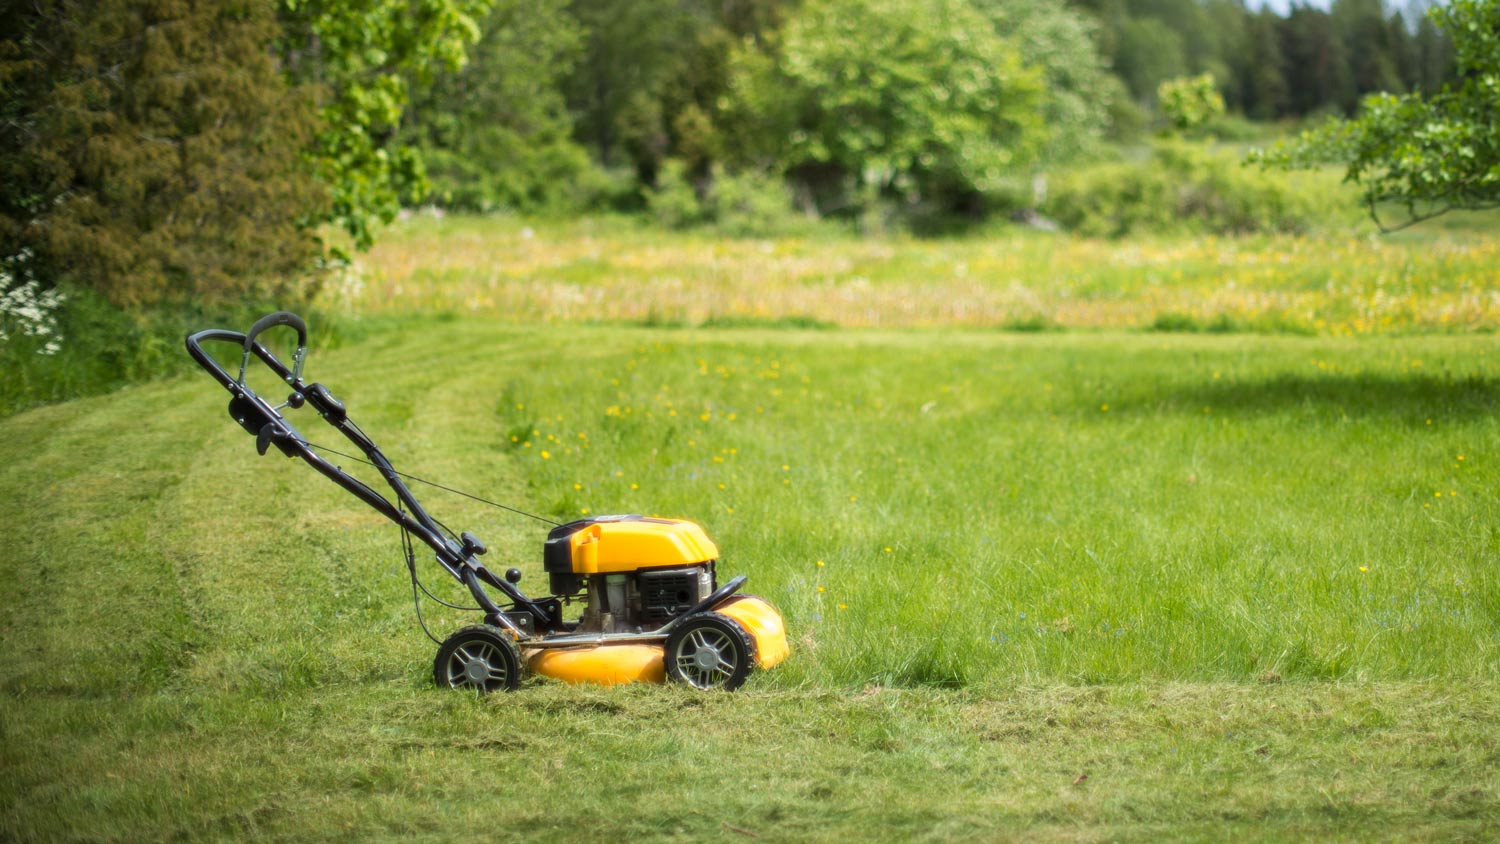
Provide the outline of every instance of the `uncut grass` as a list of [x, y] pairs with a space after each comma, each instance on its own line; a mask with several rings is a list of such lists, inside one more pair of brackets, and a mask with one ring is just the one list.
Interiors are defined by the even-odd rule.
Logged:
[[1492, 331], [1500, 324], [1500, 244], [1493, 225], [1427, 229], [1382, 239], [1365, 232], [1299, 237], [1152, 237], [1110, 241], [1010, 229], [953, 239], [857, 239], [830, 229], [807, 236], [727, 240], [708, 233], [668, 232], [623, 220], [603, 219], [549, 223], [512, 218], [448, 218], [438, 221], [419, 218], [392, 228], [346, 277], [326, 290], [328, 305], [376, 313], [444, 311], [524, 321], [635, 321], [664, 325], [808, 323], [854, 327], [970, 326], [1028, 330], [1066, 328], [1163, 328], [1168, 330], [1343, 335]]
[[962, 685], [979, 681], [1179, 678], [1491, 676], [1496, 668], [1493, 475], [1495, 362], [1486, 345], [1428, 340], [1380, 345], [1224, 339], [931, 337], [754, 339], [665, 336], [595, 364], [510, 374], [497, 427], [530, 433], [508, 447], [556, 518], [622, 510], [692, 517], [707, 524], [723, 549], [726, 570], [751, 572], [752, 587], [784, 605], [807, 653], [785, 673], [817, 682]]
[[[542, 841], [595, 833], [674, 841], [735, 834], [814, 840], [1209, 838], [1230, 830], [1269, 838], [1478, 837], [1496, 821], [1495, 638], [1495, 352], [1480, 338], [1446, 337], [1372, 342], [1305, 338], [509, 328], [470, 320], [420, 321], [308, 362], [403, 469], [557, 518], [604, 512], [662, 513], [700, 520], [723, 549], [722, 574], [743, 573], [786, 614], [794, 656], [734, 697], [703, 696], [671, 688], [588, 690], [533, 684], [517, 695], [477, 702], [430, 687], [431, 644], [416, 631], [395, 530], [295, 461], [254, 455], [251, 440], [224, 415], [224, 393], [202, 376], [31, 411], [0, 423], [0, 491], [25, 523], [0, 549], [0, 836], [17, 840], [491, 838], [502, 827]], [[538, 589], [543, 525], [424, 489], [437, 516], [490, 541], [492, 566], [519, 565]], [[429, 609], [439, 634], [473, 619]], [[312, 441], [335, 445], [327, 427], [298, 419]], [[460, 597], [430, 563], [422, 570], [442, 595]]]

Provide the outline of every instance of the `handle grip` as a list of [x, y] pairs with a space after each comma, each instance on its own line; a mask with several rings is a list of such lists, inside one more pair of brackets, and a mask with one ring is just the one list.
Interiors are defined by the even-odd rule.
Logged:
[[245, 372], [257, 336], [264, 331], [277, 326], [290, 326], [297, 332], [298, 344], [293, 357], [291, 372], [286, 377], [287, 382], [295, 385], [300, 379], [302, 367], [307, 353], [307, 325], [298, 315], [284, 311], [279, 311], [265, 316], [256, 321], [245, 335], [242, 362], [237, 382], [243, 385]]
[[290, 312], [281, 311], [264, 316], [255, 322], [245, 336], [244, 350], [249, 351], [256, 337], [265, 330], [276, 326], [285, 325], [293, 327], [298, 335], [298, 347], [305, 347], [307, 343], [307, 327], [304, 321], [298, 316]]

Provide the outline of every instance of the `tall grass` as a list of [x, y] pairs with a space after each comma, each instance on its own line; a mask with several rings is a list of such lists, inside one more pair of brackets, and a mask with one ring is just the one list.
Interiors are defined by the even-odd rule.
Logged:
[[729, 567], [754, 571], [757, 587], [785, 605], [809, 650], [791, 671], [818, 683], [952, 684], [1063, 680], [1479, 677], [1494, 674], [1497, 584], [1489, 563], [1498, 547], [1490, 456], [1500, 442], [1493, 416], [1500, 363], [1484, 341], [1410, 340], [1381, 344], [1236, 338], [948, 335], [645, 336], [630, 351], [608, 355], [591, 339], [588, 359], [496, 375], [495, 429], [523, 433], [501, 447], [557, 517], [625, 510], [696, 517], [718, 533]]
[[1164, 328], [1329, 336], [1490, 331], [1500, 323], [1500, 242], [1492, 228], [1438, 229], [1391, 240], [1360, 233], [1301, 237], [1144, 237], [1121, 241], [1006, 230], [957, 239], [859, 239], [830, 230], [818, 236], [728, 240], [702, 233], [667, 232], [609, 218], [535, 227], [524, 220], [414, 219], [391, 232], [343, 281], [327, 290], [329, 308], [384, 313], [443, 311], [525, 322], [645, 322], [693, 325], [722, 320], [805, 320], [847, 327], [1044, 327], [1086, 329]]

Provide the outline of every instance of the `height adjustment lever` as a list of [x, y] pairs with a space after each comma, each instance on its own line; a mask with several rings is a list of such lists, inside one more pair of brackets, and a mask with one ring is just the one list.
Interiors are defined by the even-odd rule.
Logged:
[[463, 545], [462, 552], [464, 556], [482, 556], [486, 554], [488, 549], [486, 544], [470, 532], [464, 531], [460, 536]]

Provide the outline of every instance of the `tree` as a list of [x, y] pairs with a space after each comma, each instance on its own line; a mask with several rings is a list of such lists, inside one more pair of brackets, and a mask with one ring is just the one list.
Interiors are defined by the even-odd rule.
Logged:
[[993, 22], [996, 33], [1010, 40], [1019, 48], [1023, 64], [1040, 70], [1044, 87], [1043, 115], [1050, 133], [1044, 154], [1049, 161], [1060, 162], [1094, 153], [1110, 123], [1111, 105], [1124, 93], [1119, 82], [1111, 76], [1094, 41], [1097, 26], [1058, 0], [978, 0], [975, 6]]
[[1345, 50], [1351, 68], [1355, 90], [1359, 96], [1379, 92], [1399, 93], [1405, 90], [1400, 77], [1385, 17], [1383, 0], [1334, 0], [1330, 9], [1330, 14], [1345, 43]]
[[1249, 27], [1250, 74], [1243, 87], [1246, 92], [1246, 111], [1249, 116], [1262, 120], [1273, 119], [1281, 114], [1286, 105], [1288, 96], [1288, 84], [1282, 69], [1285, 63], [1277, 28], [1278, 17], [1268, 10], [1263, 9], [1252, 18]]
[[1279, 25], [1283, 58], [1283, 74], [1288, 88], [1285, 108], [1292, 114], [1303, 116], [1335, 108], [1346, 115], [1357, 105], [1358, 97], [1344, 40], [1340, 38], [1333, 17], [1321, 10], [1308, 7], [1295, 7]]
[[1251, 56], [1251, 18], [1241, 0], [1204, 0], [1204, 14], [1209, 22], [1207, 28], [1214, 38], [1214, 49], [1205, 69], [1213, 75], [1220, 87], [1228, 109], [1248, 113], [1246, 84], [1250, 76]]
[[1445, 83], [1453, 81], [1451, 76], [1452, 66], [1451, 44], [1427, 14], [1420, 18], [1414, 39], [1418, 60], [1418, 80], [1412, 89], [1426, 95], [1436, 94]]
[[738, 58], [734, 92], [743, 119], [758, 129], [769, 160], [784, 162], [803, 183], [879, 193], [904, 200], [923, 199], [961, 204], [1035, 159], [1046, 136], [1041, 113], [1044, 102], [1040, 70], [1024, 67], [1018, 47], [996, 34], [989, 22], [964, 0], [811, 0], [789, 18], [772, 53], [752, 50]]
[[253, 293], [273, 295], [291, 288], [320, 251], [311, 226], [328, 205], [298, 154], [319, 128], [310, 96], [278, 74], [268, 47], [278, 31], [270, 8], [255, 2], [148, 3], [137, 0], [36, 0], [9, 5], [0, 15], [0, 88], [4, 93], [0, 113], [0, 268], [19, 283], [71, 284], [94, 288], [120, 306], [166, 300], [203, 301]]
[[649, 176], [653, 167], [669, 152], [668, 111], [662, 107], [662, 94], [669, 78], [677, 74], [684, 51], [695, 51], [702, 31], [712, 24], [707, 11], [677, 0], [572, 0], [570, 10], [582, 25], [585, 35], [583, 53], [568, 83], [568, 104], [577, 116], [576, 130], [579, 140], [589, 145], [606, 167], [629, 162]]
[[[1383, 230], [1391, 231], [1452, 210], [1500, 207], [1500, 3], [1495, 0], [1454, 0], [1447, 6], [1434, 7], [1428, 14], [1452, 36], [1459, 81], [1431, 96], [1378, 94], [1366, 98], [1358, 119], [1330, 123], [1253, 157], [1266, 165], [1294, 168], [1337, 162], [1346, 165], [1346, 180], [1359, 185], [1372, 217]], [[1379, 214], [1384, 203], [1399, 204], [1407, 218], [1396, 226], [1386, 226]]]
[[1188, 70], [1182, 37], [1173, 28], [1153, 17], [1132, 18], [1126, 20], [1120, 30], [1113, 66], [1138, 102], [1149, 103], [1161, 81], [1185, 74]]
[[481, 40], [471, 49], [468, 63], [456, 73], [440, 75], [425, 85], [416, 85], [404, 118], [401, 139], [418, 150], [432, 185], [424, 199], [448, 207], [471, 211], [486, 211], [497, 207], [530, 210], [562, 206], [574, 200], [573, 187], [590, 165], [585, 151], [571, 138], [572, 126], [560, 87], [579, 55], [582, 35], [576, 20], [566, 13], [561, 0], [499, 0], [483, 22]]
[[322, 220], [342, 226], [361, 250], [372, 244], [375, 225], [394, 219], [402, 202], [420, 198], [426, 191], [425, 173], [416, 152], [399, 141], [398, 130], [412, 80], [428, 83], [436, 72], [455, 70], [464, 63], [466, 47], [479, 38], [478, 20], [488, 8], [491, 0], [279, 0], [281, 31], [278, 48], [285, 73], [293, 83], [307, 85], [319, 92], [323, 129], [306, 149], [316, 175], [331, 193], [331, 205]]

